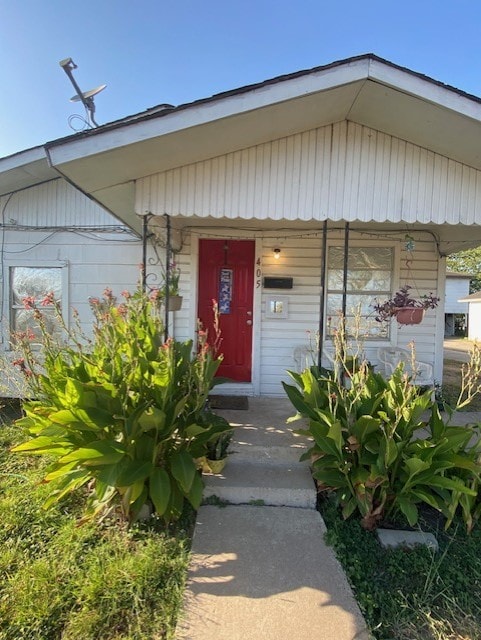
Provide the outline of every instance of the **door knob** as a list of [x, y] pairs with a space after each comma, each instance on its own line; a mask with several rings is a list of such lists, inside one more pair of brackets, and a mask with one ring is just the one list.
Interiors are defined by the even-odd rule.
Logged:
[[252, 320], [247, 320], [246, 323], [248, 325], [252, 325]]

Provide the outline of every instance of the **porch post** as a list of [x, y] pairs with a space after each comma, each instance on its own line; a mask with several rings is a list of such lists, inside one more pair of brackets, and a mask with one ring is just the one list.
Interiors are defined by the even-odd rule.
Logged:
[[320, 295], [319, 329], [318, 346], [318, 367], [321, 368], [322, 364], [322, 357], [324, 338], [324, 324], [325, 302], [325, 288], [326, 276], [327, 254], [327, 219], [323, 222], [322, 245], [321, 272]]
[[166, 221], [166, 255], [165, 278], [165, 300], [164, 341], [167, 341], [169, 336], [169, 300], [170, 296], [169, 291], [171, 263], [171, 223], [169, 214], [164, 214]]
[[347, 290], [348, 268], [348, 261], [349, 239], [349, 230], [350, 232], [349, 222], [346, 222], [345, 226], [344, 247], [343, 277], [342, 309], [343, 322], [345, 322], [347, 301]]
[[146, 273], [147, 253], [148, 225], [148, 222], [150, 218], [150, 214], [143, 215], [142, 228], [142, 254], [141, 277], [142, 290], [145, 294], [146, 289], [147, 271]]

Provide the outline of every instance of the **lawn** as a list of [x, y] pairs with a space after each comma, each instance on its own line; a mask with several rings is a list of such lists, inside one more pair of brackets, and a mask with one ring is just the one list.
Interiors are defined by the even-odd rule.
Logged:
[[19, 440], [18, 428], [2, 424], [0, 428], [0, 640], [165, 640], [172, 638], [182, 601], [188, 559], [192, 511], [174, 530], [168, 531], [155, 519], [129, 530], [119, 520], [111, 519], [99, 524], [78, 524], [84, 500], [82, 496], [70, 498], [47, 512], [41, 505], [46, 496], [46, 488], [40, 482], [45, 461], [11, 454], [8, 449]]

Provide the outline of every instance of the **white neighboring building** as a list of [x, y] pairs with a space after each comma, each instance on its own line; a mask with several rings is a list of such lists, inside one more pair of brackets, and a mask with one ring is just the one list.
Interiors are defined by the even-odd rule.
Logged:
[[481, 292], [476, 292], [460, 300], [461, 303], [467, 303], [469, 308], [468, 336], [469, 340], [477, 341], [481, 341]]
[[468, 303], [461, 300], [469, 295], [470, 276], [464, 273], [446, 272], [446, 279], [445, 302], [444, 308], [445, 316], [445, 336], [448, 337], [456, 335], [464, 335], [468, 325]]

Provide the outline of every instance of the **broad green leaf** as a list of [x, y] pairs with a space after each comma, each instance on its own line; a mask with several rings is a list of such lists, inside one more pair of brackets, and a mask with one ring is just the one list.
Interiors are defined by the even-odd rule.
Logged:
[[387, 447], [386, 451], [385, 458], [386, 467], [389, 468], [396, 460], [398, 456], [398, 449], [394, 440], [388, 439], [387, 443]]
[[166, 414], [158, 408], [153, 406], [146, 409], [140, 416], [138, 420], [140, 426], [143, 431], [147, 431], [155, 429], [160, 432], [164, 430]]
[[205, 427], [197, 424], [192, 424], [185, 428], [185, 435], [189, 438], [193, 438], [201, 434], [204, 434], [209, 428], [209, 426]]
[[477, 496], [477, 492], [471, 489], [461, 480], [453, 478], [449, 478], [442, 476], [435, 476], [430, 480], [430, 484], [434, 486], [456, 491], [470, 495]]
[[346, 478], [342, 472], [335, 470], [317, 470], [312, 474], [314, 478], [327, 487], [332, 488], [341, 488], [347, 484]]
[[122, 470], [117, 479], [116, 483], [118, 486], [125, 487], [132, 485], [139, 481], [144, 481], [150, 474], [152, 470], [152, 464], [150, 461], [128, 460], [128, 462], [124, 465]]
[[423, 461], [418, 458], [410, 458], [404, 461], [404, 466], [407, 467], [409, 478], [410, 480], [414, 476], [429, 468], [429, 463]]
[[354, 497], [350, 497], [343, 505], [342, 508], [342, 515], [344, 519], [348, 519], [356, 509], [357, 507], [357, 503]]
[[84, 469], [75, 469], [61, 478], [56, 482], [53, 490], [42, 506], [47, 509], [57, 502], [69, 493], [83, 486], [92, 477], [88, 470]]
[[191, 455], [185, 451], [180, 451], [172, 456], [170, 464], [173, 477], [177, 480], [177, 481], [185, 494], [189, 492], [196, 473], [196, 467]]
[[202, 497], [204, 486], [204, 484], [199, 473], [196, 473], [193, 480], [192, 485], [187, 497], [192, 506], [197, 510], [200, 506], [202, 501]]
[[66, 440], [59, 440], [44, 436], [40, 436], [20, 444], [12, 448], [11, 451], [21, 453], [23, 452], [31, 454], [45, 454], [49, 453], [59, 455], [63, 455], [71, 450], [71, 444]]
[[120, 461], [125, 454], [125, 447], [117, 442], [103, 440], [92, 442], [86, 447], [82, 447], [61, 458], [60, 462], [65, 463], [76, 460], [87, 466], [91, 466], [112, 464]]
[[56, 468], [51, 471], [45, 476], [44, 480], [48, 482], [55, 480], [68, 473], [78, 464], [76, 461], [74, 461], [60, 466], [56, 465]]
[[149, 488], [150, 496], [155, 507], [156, 511], [159, 515], [163, 515], [168, 507], [171, 493], [171, 482], [168, 474], [163, 468], [155, 467], [151, 472], [149, 480]]
[[402, 512], [406, 517], [411, 527], [417, 523], [419, 516], [417, 506], [407, 498], [401, 498], [399, 496], [397, 502], [399, 507]]
[[355, 423], [352, 428], [352, 432], [356, 437], [360, 444], [364, 443], [367, 438], [372, 434], [380, 430], [380, 420], [370, 415], [362, 415]]

